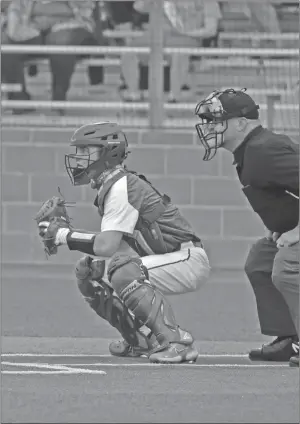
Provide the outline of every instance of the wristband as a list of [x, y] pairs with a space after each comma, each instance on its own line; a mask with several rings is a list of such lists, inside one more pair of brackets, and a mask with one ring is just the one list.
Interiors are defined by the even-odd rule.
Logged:
[[76, 231], [70, 231], [68, 235], [67, 236], [67, 244], [70, 250], [75, 250], [91, 255], [95, 256], [94, 248], [94, 242], [96, 235], [96, 234], [80, 232]]

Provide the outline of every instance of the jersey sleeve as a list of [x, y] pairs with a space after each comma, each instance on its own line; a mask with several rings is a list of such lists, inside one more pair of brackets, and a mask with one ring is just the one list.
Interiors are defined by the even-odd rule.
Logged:
[[101, 231], [119, 231], [128, 234], [133, 234], [137, 222], [139, 217], [139, 211], [130, 204], [128, 195], [127, 176], [124, 177], [115, 182], [106, 196], [104, 203], [104, 212], [101, 224]]

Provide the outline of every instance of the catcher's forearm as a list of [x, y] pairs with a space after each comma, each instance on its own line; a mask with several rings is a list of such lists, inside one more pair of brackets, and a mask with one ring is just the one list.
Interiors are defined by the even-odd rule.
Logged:
[[44, 243], [44, 249], [47, 255], [53, 255], [57, 253], [58, 246], [67, 245], [70, 250], [76, 250], [89, 255], [106, 258], [110, 257], [119, 249], [120, 239], [117, 237], [111, 237], [111, 232], [107, 231], [102, 233], [92, 233], [80, 230], [74, 230], [71, 225], [71, 221], [66, 209], [67, 203], [60, 197], [55, 196], [43, 203], [35, 218], [38, 224], [39, 235]]
[[72, 231], [70, 230], [66, 237], [66, 242], [62, 244], [67, 244], [70, 250], [76, 250], [89, 255], [100, 257], [110, 257], [117, 251], [112, 247], [111, 247], [107, 241], [107, 237], [102, 233], [92, 234], [81, 231]]

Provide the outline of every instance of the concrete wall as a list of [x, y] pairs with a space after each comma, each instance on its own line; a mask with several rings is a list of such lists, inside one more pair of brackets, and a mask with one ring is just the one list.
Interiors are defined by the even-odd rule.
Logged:
[[[265, 232], [257, 215], [250, 210], [236, 178], [231, 155], [221, 151], [211, 162], [202, 162], [203, 151], [196, 144], [196, 136], [191, 132], [149, 132], [145, 130], [127, 130], [132, 152], [126, 163], [130, 168], [145, 173], [158, 189], [169, 194], [185, 215], [193, 224], [197, 232], [203, 239], [210, 255], [212, 266], [218, 268], [232, 268], [241, 269], [250, 244]], [[95, 194], [89, 187], [72, 187], [64, 167], [64, 155], [68, 150], [68, 145], [72, 130], [60, 129], [22, 129], [2, 128], [2, 263], [40, 264], [46, 261], [33, 218], [44, 200], [57, 194], [57, 187], [60, 187], [67, 200], [76, 202], [76, 207], [69, 211], [74, 220], [74, 226], [90, 230], [98, 230], [99, 226], [97, 211], [92, 205]], [[71, 252], [63, 246], [57, 256], [51, 258], [47, 265], [72, 264], [78, 256], [78, 252]]]

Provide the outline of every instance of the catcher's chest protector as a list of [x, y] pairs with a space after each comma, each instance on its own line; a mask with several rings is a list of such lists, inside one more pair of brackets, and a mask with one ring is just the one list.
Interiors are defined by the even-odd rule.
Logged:
[[97, 208], [100, 216], [103, 217], [104, 213], [104, 206], [105, 198], [114, 183], [118, 181], [120, 179], [124, 177], [125, 173], [126, 172], [122, 169], [117, 169], [110, 174], [109, 177], [103, 184], [98, 191], [98, 193], [94, 202], [94, 204]]
[[103, 218], [105, 198], [112, 186], [120, 179], [127, 175], [131, 176], [131, 178], [135, 178], [133, 175], [147, 183], [150, 190], [154, 191], [159, 199], [156, 204], [147, 211], [147, 208], [140, 208], [138, 221], [135, 229], [139, 231], [145, 240], [146, 244], [150, 249], [150, 252], [145, 250], [131, 237], [124, 235], [123, 238], [140, 256], [145, 256], [149, 254], [162, 254], [168, 252], [164, 239], [159, 226], [157, 220], [165, 211], [170, 201], [169, 197], [165, 195], [161, 195], [144, 177], [139, 175], [134, 172], [123, 169], [118, 169], [112, 172], [99, 190], [96, 198], [94, 204], [98, 209], [99, 215]]

